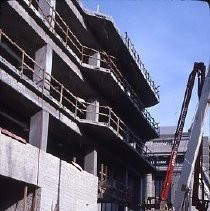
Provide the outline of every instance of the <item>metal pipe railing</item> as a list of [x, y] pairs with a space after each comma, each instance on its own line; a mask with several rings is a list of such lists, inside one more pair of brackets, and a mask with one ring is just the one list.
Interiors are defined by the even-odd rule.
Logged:
[[141, 70], [147, 81], [152, 88], [156, 95], [157, 95], [158, 99], [159, 99], [160, 95], [159, 97], [159, 91], [157, 86], [155, 86], [155, 84], [146, 68], [145, 69], [144, 65], [141, 60], [139, 55], [135, 49], [135, 48], [129, 37], [127, 32], [125, 32], [125, 36], [124, 41], [126, 42], [124, 42], [126, 46], [134, 60], [137, 64], [140, 70]]
[[[111, 177], [107, 176], [104, 179], [104, 175], [100, 175], [98, 186], [99, 194], [100, 192], [99, 198], [112, 197], [116, 199], [128, 202], [131, 201], [132, 197], [133, 197], [132, 192], [132, 187], [127, 185], [126, 184]], [[101, 171], [100, 174], [103, 174]]]
[[[53, 13], [50, 17], [51, 22], [50, 20], [49, 22], [49, 16], [46, 16], [44, 12], [40, 6], [38, 0], [30, 0], [29, 6], [30, 5], [34, 3], [36, 4], [36, 5], [39, 9], [42, 14], [42, 15], [49, 24], [52, 29], [56, 31], [56, 27], [53, 27], [52, 24], [53, 23], [59, 28], [64, 35], [63, 41], [67, 47], [69, 42], [77, 51], [77, 53], [80, 59], [81, 59], [81, 63], [88, 63], [85, 59], [86, 57], [91, 58], [98, 60], [104, 64], [106, 68], [109, 68], [120, 83], [130, 92], [131, 96], [130, 96], [139, 108], [143, 115], [150, 124], [153, 129], [158, 133], [159, 133], [159, 129], [158, 125], [145, 108], [142, 112], [143, 105], [140, 101], [137, 95], [128, 82], [124, 78], [118, 68], [114, 61], [116, 58], [110, 55], [103, 51], [104, 52], [85, 46], [84, 47], [78, 39], [70, 29], [70, 28], [63, 19], [60, 15], [50, 3], [46, 0], [45, 0], [46, 2], [53, 12]], [[155, 86], [153, 81], [152, 81], [148, 72], [144, 67], [144, 66], [140, 59], [137, 61], [139, 61], [140, 69], [142, 69], [146, 78], [154, 89], [156, 94], [158, 94], [158, 99], [159, 97], [159, 92]], [[99, 53], [103, 58], [98, 59], [92, 56], [93, 53]], [[129, 47], [130, 40], [127, 35], [125, 39]], [[69, 37], [71, 36], [75, 41], [75, 42]], [[56, 20], [57, 18], [60, 22], [60, 23]]]
[[[20, 47], [14, 42], [0, 29], [0, 45], [3, 41], [5, 42], [9, 42], [12, 47], [21, 55], [21, 64], [19, 68], [19, 73], [20, 77], [25, 76], [33, 82], [35, 75], [39, 79], [38, 82], [41, 86], [40, 85], [42, 97], [45, 95], [49, 95], [53, 97], [58, 103], [61, 107], [65, 106], [73, 113], [75, 118], [86, 119], [86, 115], [91, 111], [88, 110], [88, 106], [93, 106], [98, 107], [98, 112], [90, 112], [94, 114], [94, 115], [98, 115], [98, 121], [105, 124], [113, 129], [117, 135], [117, 136], [121, 136], [124, 141], [127, 142], [126, 135], [128, 135], [133, 143], [140, 145], [141, 150], [138, 151], [138, 153], [143, 154], [151, 153], [149, 149], [144, 145], [142, 144], [142, 140], [139, 139], [113, 111], [109, 106], [98, 106], [91, 103], [86, 102], [82, 102], [79, 98], [75, 96], [61, 83], [55, 78], [51, 75], [43, 68]], [[30, 72], [33, 76], [27, 77], [27, 76]], [[34, 70], [35, 66], [39, 71]], [[39, 74], [41, 70], [42, 74]]]
[[[61, 83], [51, 75], [44, 70], [46, 69], [43, 68], [33, 59], [21, 48], [14, 42], [1, 30], [0, 29], [1, 43], [3, 38], [17, 49], [22, 56], [21, 57], [21, 64], [19, 73], [22, 78], [23, 75], [27, 76], [28, 73], [32, 73], [34, 78], [34, 76], [36, 76], [42, 84], [41, 89], [42, 87], [42, 96], [46, 90], [48, 92], [53, 90], [56, 93], [51, 93], [53, 94], [57, 93], [60, 97], [57, 97], [59, 103], [61, 103], [65, 100], [71, 104], [74, 108], [81, 112], [80, 106], [84, 108], [84, 104], [82, 102], [78, 101], [77, 97], [72, 94], [67, 88], [66, 89], [62, 83]], [[42, 72], [42, 76], [41, 76], [34, 70], [34, 66], [38, 67]], [[33, 63], [33, 67], [31, 67], [31, 65], [26, 62], [26, 58], [27, 59]], [[71, 98], [77, 102], [77, 107], [76, 109], [76, 104], [69, 100]], [[32, 77], [28, 79], [30, 79], [33, 81]]]

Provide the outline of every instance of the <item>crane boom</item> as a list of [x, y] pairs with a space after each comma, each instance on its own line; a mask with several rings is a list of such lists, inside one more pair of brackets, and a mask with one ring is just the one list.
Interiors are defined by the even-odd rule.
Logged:
[[191, 179], [195, 165], [195, 159], [198, 155], [199, 148], [200, 148], [203, 130], [204, 120], [206, 115], [209, 102], [210, 94], [210, 70], [208, 70], [207, 76], [206, 76], [202, 90], [202, 91], [199, 103], [195, 117], [194, 123], [191, 130], [191, 133], [188, 146], [188, 149], [185, 155], [185, 159], [183, 165], [181, 175], [179, 180], [174, 203], [175, 210], [178, 211], [182, 210], [182, 208], [185, 196], [190, 185]]
[[172, 180], [175, 165], [177, 157], [179, 145], [181, 140], [182, 135], [186, 117], [191, 97], [196, 75], [197, 75], [198, 79], [198, 94], [200, 97], [203, 84], [205, 77], [205, 67], [204, 63], [194, 63], [194, 66], [192, 71], [189, 76], [183, 102], [182, 105], [181, 111], [178, 122], [176, 130], [174, 137], [174, 140], [170, 157], [169, 163], [168, 165], [165, 179], [161, 194], [161, 198], [160, 209], [164, 211], [167, 201], [168, 195], [170, 188]]

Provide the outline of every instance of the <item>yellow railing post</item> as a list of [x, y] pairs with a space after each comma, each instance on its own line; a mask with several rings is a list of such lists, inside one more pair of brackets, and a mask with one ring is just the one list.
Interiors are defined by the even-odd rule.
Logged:
[[42, 96], [44, 94], [45, 82], [46, 73], [45, 75], [45, 69], [43, 69], [43, 78], [42, 83], [43, 81], [42, 88]]
[[1, 44], [2, 35], [3, 31], [2, 33], [2, 29], [0, 29], [0, 42]]
[[68, 44], [68, 39], [69, 27], [67, 26], [66, 34], [66, 38], [65, 43], [67, 47]]
[[56, 15], [55, 11], [54, 11], [54, 7], [50, 5], [48, 6], [50, 6], [52, 10], [52, 14], [50, 16], [50, 20], [49, 25], [50, 23], [50, 29], [51, 29], [55, 28], [52, 26], [52, 23], [54, 19], [54, 12], [55, 14]]
[[119, 127], [120, 120], [118, 116], [117, 125], [117, 135], [119, 135], [119, 131], [120, 125]]
[[110, 127], [111, 117], [111, 108], [109, 106], [108, 110], [109, 108], [108, 121], [108, 127]]
[[82, 46], [81, 57], [81, 65], [83, 63], [84, 55], [84, 46]]
[[64, 87], [62, 83], [61, 87], [60, 96], [60, 101], [59, 99], [60, 107], [62, 105], [63, 93], [63, 91]]
[[76, 119], [77, 116], [77, 112], [78, 108], [77, 109], [78, 103], [78, 98], [76, 98], [75, 113], [74, 115]]
[[21, 65], [20, 76], [22, 77], [24, 69], [24, 61], [25, 57], [25, 53], [22, 49], [22, 54]]
[[28, 191], [28, 187], [29, 186], [25, 185], [24, 190], [24, 196], [23, 207], [23, 211], [26, 211], [27, 207], [27, 199]]

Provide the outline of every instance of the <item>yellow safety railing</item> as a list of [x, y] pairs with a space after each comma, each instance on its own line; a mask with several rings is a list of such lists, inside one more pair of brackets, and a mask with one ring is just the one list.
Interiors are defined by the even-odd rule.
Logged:
[[[74, 51], [82, 63], [88, 63], [88, 60], [91, 58], [95, 59], [96, 61], [100, 61], [100, 66], [106, 68], [110, 69], [111, 71], [117, 79], [125, 88], [129, 90], [130, 96], [140, 109], [142, 114], [146, 120], [150, 123], [151, 127], [158, 133], [159, 133], [159, 128], [158, 123], [156, 123], [154, 119], [144, 107], [137, 95], [125, 78], [123, 76], [119, 70], [116, 64], [115, 65], [116, 58], [112, 56], [107, 54], [105, 51], [101, 51], [85, 46], [84, 47], [60, 15], [50, 3], [48, 0], [44, 0], [48, 6], [52, 11], [52, 15], [46, 15], [45, 13], [39, 5], [39, 1], [37, 0], [29, 0], [29, 6], [32, 5], [36, 8], [38, 8], [39, 11], [44, 18], [48, 23], [51, 30], [57, 32], [55, 33], [59, 34], [65, 44], [65, 46], [70, 46]], [[143, 68], [146, 78], [149, 82], [152, 87], [155, 87], [154, 83], [151, 79], [148, 73], [145, 68]], [[92, 55], [96, 53], [100, 53], [100, 58], [96, 58]], [[155, 91], [158, 93], [158, 91], [156, 89]], [[159, 94], [158, 94], [158, 98], [159, 98]], [[142, 62], [141, 65], [142, 67]]]
[[19, 67], [18, 65], [19, 71], [20, 78], [21, 77], [25, 76], [32, 81], [34, 81], [35, 76], [36, 77], [36, 81], [35, 82], [41, 89], [42, 95], [46, 94], [48, 92], [62, 105], [67, 105], [65, 106], [72, 109], [69, 110], [74, 113], [78, 112], [82, 113], [82, 112], [81, 108], [85, 107], [84, 103], [83, 103], [66, 88], [65, 88], [63, 84], [61, 83], [51, 75], [33, 59], [21, 48], [14, 42], [1, 30], [0, 31], [0, 44], [4, 38], [4, 42], [9, 42], [15, 49], [18, 55], [20, 55], [21, 61], [19, 61], [21, 65]]
[[[75, 118], [82, 119], [86, 119], [89, 111], [87, 106], [93, 106], [97, 107], [95, 114], [91, 111], [96, 117], [98, 114], [98, 119], [95, 121], [98, 122], [105, 123], [106, 125], [114, 130], [117, 136], [121, 136], [124, 141], [127, 143], [126, 136], [129, 136], [129, 140], [131, 140], [137, 144], [141, 145], [141, 150], [137, 151], [141, 154], [147, 153], [145, 150], [145, 146], [142, 144], [140, 139], [136, 136], [134, 134], [116, 114], [112, 110], [109, 106], [98, 106], [94, 104], [88, 103], [82, 100], [74, 95], [61, 83], [58, 80], [48, 73], [47, 73], [45, 69], [26, 53], [19, 45], [14, 42], [0, 29], [0, 47], [2, 46], [1, 44], [5, 43], [9, 45], [16, 53], [20, 59], [18, 59], [18, 63], [8, 58], [14, 66], [18, 69], [18, 73], [21, 78], [26, 78], [26, 81], [30, 80], [38, 89], [43, 97], [45, 96], [54, 98], [53, 103], [56, 99], [58, 105], [62, 108], [66, 107], [70, 111], [72, 112]], [[4, 55], [4, 48], [0, 52]]]
[[159, 97], [159, 92], [158, 87], [156, 87], [154, 82], [151, 78], [151, 77], [149, 73], [142, 62], [139, 55], [135, 49], [133, 44], [130, 39], [127, 32], [125, 34], [125, 39], [124, 37], [125, 44], [130, 53], [134, 60], [136, 62], [139, 67], [139, 68], [142, 72], [149, 84], [151, 86], [155, 93], [158, 99], [159, 99], [160, 95]]

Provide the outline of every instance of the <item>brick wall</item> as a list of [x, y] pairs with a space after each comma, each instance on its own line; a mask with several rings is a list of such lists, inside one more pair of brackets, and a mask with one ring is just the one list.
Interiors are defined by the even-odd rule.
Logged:
[[58, 158], [42, 151], [28, 144], [23, 144], [3, 134], [0, 134], [0, 175], [22, 181], [30, 184], [37, 185], [41, 189], [40, 207], [41, 211], [55, 210], [56, 207], [63, 211], [97, 211], [97, 189], [98, 181], [97, 177], [86, 172], [79, 170], [71, 164], [61, 160]]

